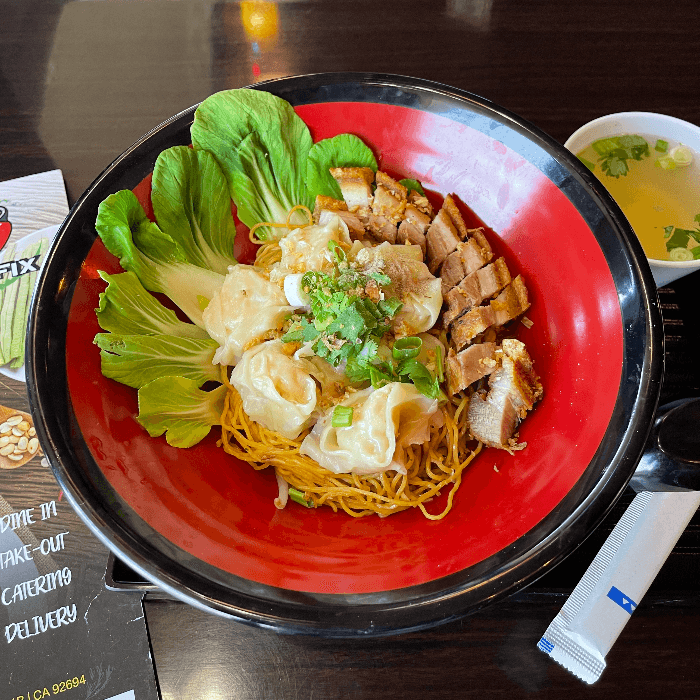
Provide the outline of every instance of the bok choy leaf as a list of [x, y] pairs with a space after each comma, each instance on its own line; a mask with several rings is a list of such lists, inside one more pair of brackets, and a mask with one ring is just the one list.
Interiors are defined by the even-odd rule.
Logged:
[[220, 425], [220, 417], [223, 411], [227, 389], [224, 384], [209, 392], [200, 390], [194, 380], [181, 377], [162, 377], [142, 386], [138, 392], [139, 413], [137, 417], [138, 422], [145, 428], [151, 437], [157, 437], [165, 433], [168, 444], [181, 448], [191, 447], [206, 437], [214, 425]]
[[169, 335], [184, 337], [208, 339], [206, 331], [196, 325], [179, 320], [174, 312], [164, 306], [142, 286], [136, 275], [132, 271], [113, 275], [100, 271], [100, 277], [109, 284], [99, 297], [99, 305], [96, 311], [98, 323], [103, 330], [124, 335]]
[[317, 195], [325, 195], [339, 200], [343, 199], [339, 185], [329, 172], [330, 168], [343, 167], [370, 167], [375, 173], [378, 167], [374, 155], [367, 145], [357, 136], [350, 134], [341, 134], [334, 137], [322, 140], [313, 145], [308, 156], [306, 166], [306, 181], [310, 198], [314, 201]]
[[101, 369], [104, 376], [137, 389], [156, 379], [164, 377], [185, 377], [196, 382], [198, 388], [208, 381], [220, 382], [220, 367], [213, 364], [213, 355], [218, 346], [215, 340], [207, 339], [184, 338], [167, 335], [123, 335], [115, 333], [100, 333], [95, 336], [94, 343], [101, 349]]
[[[308, 128], [288, 102], [268, 93], [252, 89], [235, 89], [218, 92], [203, 101], [196, 110], [191, 136], [194, 149], [212, 152], [227, 178], [231, 197], [236, 205], [239, 219], [249, 227], [261, 222], [285, 223], [291, 208], [300, 204], [312, 208], [314, 203], [307, 190], [305, 180], [307, 157], [312, 146], [312, 139]], [[272, 238], [274, 229], [260, 228], [260, 238]], [[297, 223], [305, 223], [301, 215]]]
[[161, 230], [172, 238], [185, 252], [188, 262], [225, 275], [229, 266], [236, 263], [233, 253], [233, 246], [236, 233], [227, 181], [213, 155], [184, 146], [176, 146], [163, 151], [157, 158], [153, 173], [151, 198], [155, 217]]
[[96, 224], [97, 231], [108, 250], [119, 259], [124, 269], [135, 273], [144, 287], [151, 291], [165, 293], [196, 325], [203, 326], [202, 312], [223, 282], [224, 275], [198, 266], [189, 260], [185, 249], [156, 225], [148, 219], [136, 196], [129, 190], [123, 190], [109, 196], [100, 204]]

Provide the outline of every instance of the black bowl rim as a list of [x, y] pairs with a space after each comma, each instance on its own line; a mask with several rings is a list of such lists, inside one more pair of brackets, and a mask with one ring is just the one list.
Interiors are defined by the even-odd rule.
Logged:
[[[615, 278], [626, 335], [622, 379], [611, 424], [585, 473], [558, 506], [534, 528], [510, 546], [477, 565], [430, 583], [391, 591], [352, 595], [321, 595], [292, 592], [225, 575], [178, 549], [159, 535], [146, 540], [128, 524], [140, 520], [102, 478], [73, 418], [65, 373], [65, 354], [61, 350], [72, 293], [84, 257], [80, 251], [93, 244], [95, 229], [79, 225], [82, 214], [108, 185], [113, 188], [123, 171], [129, 170], [132, 188], [151, 171], [157, 154], [191, 123], [197, 104], [156, 126], [109, 165], [75, 203], [57, 235], [34, 293], [26, 351], [27, 384], [30, 407], [41, 443], [67, 499], [94, 534], [124, 562], [166, 592], [194, 606], [249, 624], [280, 631], [333, 637], [376, 636], [421, 629], [458, 618], [512, 594], [540, 577], [574, 550], [604, 518], [626, 486], [643, 451], [657, 405], [663, 368], [663, 331], [653, 279], [643, 251], [625, 217], [600, 182], [560, 144], [527, 121], [477, 95], [428, 80], [376, 73], [322, 73], [271, 80], [248, 87], [270, 91], [296, 105], [325, 101], [378, 101], [375, 93], [383, 91], [409, 100], [428, 96], [469, 104], [471, 109], [499, 118], [500, 122], [538, 144], [561, 170], [553, 176], [592, 228], [612, 229], [612, 239], [597, 235]], [[577, 195], [585, 194], [605, 216], [593, 220], [582, 201], [574, 201]], [[82, 463], [96, 482], [99, 493], [78, 468]]]

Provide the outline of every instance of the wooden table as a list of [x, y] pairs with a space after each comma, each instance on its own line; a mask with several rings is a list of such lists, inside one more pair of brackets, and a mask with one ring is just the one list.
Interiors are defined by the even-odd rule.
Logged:
[[[569, 0], [405, 0], [395, 3], [307, 0], [259, 4], [252, 3], [148, 1], [134, 2], [7, 0], [0, 5], [0, 180], [62, 168], [71, 204], [110, 161], [150, 128], [215, 91], [277, 76], [343, 70], [395, 73], [435, 80], [482, 95], [529, 120], [562, 142], [584, 122], [606, 113], [631, 110], [664, 112], [700, 124], [700, 35], [697, 31], [697, 1]], [[145, 605], [159, 683], [163, 698], [276, 698], [522, 698], [699, 697], [696, 672], [700, 648], [698, 524], [694, 521], [608, 657], [608, 668], [595, 686], [585, 686], [536, 649], [535, 644], [571, 590], [543, 583], [516, 598], [457, 622], [430, 631], [390, 638], [345, 641], [285, 636], [232, 623], [161, 596], [148, 596]], [[669, 365], [661, 402], [700, 394], [698, 273], [662, 291]], [[585, 568], [596, 548], [574, 555]]]

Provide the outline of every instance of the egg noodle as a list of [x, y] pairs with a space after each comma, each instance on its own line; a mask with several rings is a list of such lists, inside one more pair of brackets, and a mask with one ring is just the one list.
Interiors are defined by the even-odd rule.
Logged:
[[[444, 518], [451, 509], [454, 496], [461, 482], [462, 472], [482, 448], [479, 442], [474, 449], [469, 448], [466, 420], [467, 397], [448, 402], [442, 406], [444, 425], [431, 431], [431, 439], [422, 445], [412, 445], [403, 449], [406, 475], [392, 470], [373, 476], [362, 476], [354, 474], [336, 474], [320, 466], [308, 456], [300, 454], [299, 449], [307, 431], [294, 440], [290, 440], [252, 420], [245, 414], [239, 394], [226, 379], [228, 391], [221, 420], [222, 434], [220, 445], [226, 452], [249, 463], [257, 470], [270, 467], [291, 486], [304, 494], [304, 498], [315, 506], [328, 505], [336, 512], [341, 509], [355, 518], [371, 514], [387, 515], [413, 507], [419, 507], [427, 519], [436, 520]], [[430, 514], [424, 505], [452, 484], [444, 510], [438, 514]]]
[[[262, 222], [256, 224], [249, 230], [249, 237], [250, 241], [260, 246], [257, 252], [255, 262], [256, 266], [266, 268], [281, 260], [281, 250], [277, 240], [269, 241], [259, 240], [255, 235], [257, 229], [266, 227], [279, 228], [284, 228], [290, 231], [299, 228], [303, 228], [313, 223], [313, 216], [310, 210], [304, 205], [296, 205], [288, 212], [286, 223]], [[308, 219], [308, 223], [299, 225], [291, 222], [292, 217], [296, 211], [303, 211], [306, 215]]]

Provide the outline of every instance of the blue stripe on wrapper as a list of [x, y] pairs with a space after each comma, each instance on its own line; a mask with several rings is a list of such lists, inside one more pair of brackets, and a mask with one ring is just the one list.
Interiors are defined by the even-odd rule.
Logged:
[[617, 604], [630, 614], [632, 614], [637, 607], [636, 603], [614, 586], [613, 585], [607, 595], [607, 597]]
[[554, 649], [554, 644], [544, 637], [542, 637], [539, 641], [537, 645], [540, 650], [548, 654]]

